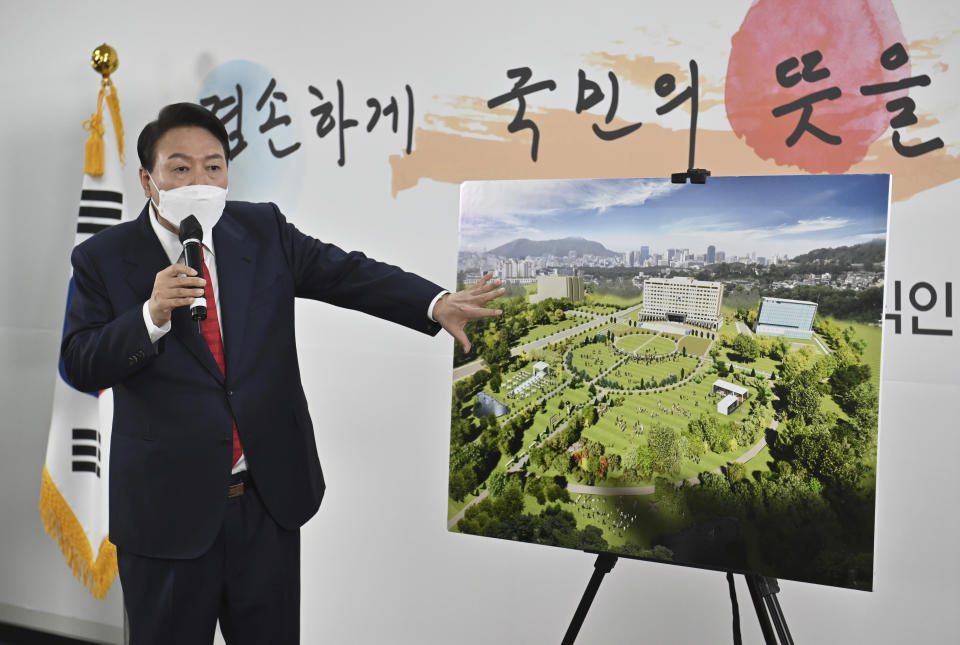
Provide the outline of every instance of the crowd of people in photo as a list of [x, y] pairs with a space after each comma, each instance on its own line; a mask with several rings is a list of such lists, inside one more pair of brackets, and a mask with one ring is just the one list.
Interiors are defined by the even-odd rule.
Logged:
[[628, 512], [627, 505], [622, 497], [617, 498], [616, 507], [612, 510], [604, 509], [602, 501], [598, 496], [581, 494], [574, 500], [574, 504], [583, 515], [585, 519], [595, 521], [618, 537], [623, 538], [625, 532], [629, 530], [637, 520], [636, 505], [637, 501], [633, 499], [633, 512]]
[[[634, 436], [639, 436], [644, 430], [644, 425], [637, 418], [632, 425], [632, 432]], [[625, 432], [627, 428], [627, 420], [621, 415], [617, 415], [615, 422], [618, 428], [621, 432]], [[642, 411], [642, 407], [637, 409]]]

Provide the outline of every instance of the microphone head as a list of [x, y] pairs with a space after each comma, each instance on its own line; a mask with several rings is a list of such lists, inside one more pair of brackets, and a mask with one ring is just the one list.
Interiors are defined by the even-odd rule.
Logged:
[[179, 239], [182, 244], [187, 240], [192, 239], [202, 242], [203, 238], [203, 232], [202, 227], [197, 219], [194, 215], [189, 215], [180, 222], [179, 229]]

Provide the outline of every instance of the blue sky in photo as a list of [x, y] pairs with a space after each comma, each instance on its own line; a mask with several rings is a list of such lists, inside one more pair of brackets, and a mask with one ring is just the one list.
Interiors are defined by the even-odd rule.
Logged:
[[890, 180], [888, 175], [783, 175], [746, 177], [709, 177], [705, 185], [671, 184], [668, 178], [465, 182], [461, 188], [460, 221], [462, 251], [488, 250], [517, 238], [540, 240], [577, 236], [600, 242], [610, 250], [625, 252], [649, 245], [651, 253], [665, 253], [667, 248], [689, 248], [692, 253], [705, 253], [709, 244], [731, 256], [755, 253], [759, 256], [796, 255], [818, 248], [856, 244], [886, 236]]

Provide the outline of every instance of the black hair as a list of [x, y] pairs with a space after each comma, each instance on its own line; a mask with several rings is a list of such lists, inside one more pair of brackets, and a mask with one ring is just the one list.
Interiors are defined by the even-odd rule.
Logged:
[[221, 142], [223, 147], [225, 160], [229, 160], [229, 143], [227, 131], [218, 118], [207, 109], [197, 104], [184, 102], [167, 105], [161, 109], [156, 120], [147, 124], [140, 133], [137, 144], [137, 151], [141, 165], [152, 174], [156, 159], [156, 146], [161, 137], [169, 130], [180, 127], [200, 127], [205, 129]]

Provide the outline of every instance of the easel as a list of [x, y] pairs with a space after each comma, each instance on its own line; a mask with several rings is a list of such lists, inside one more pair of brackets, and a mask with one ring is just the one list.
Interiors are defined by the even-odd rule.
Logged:
[[[779, 585], [777, 579], [753, 574], [743, 574], [747, 583], [766, 645], [790, 645], [794, 643], [778, 600]], [[605, 575], [610, 572], [618, 560], [618, 556], [608, 553], [599, 553], [595, 562], [595, 570], [590, 580], [560, 645], [573, 645]], [[732, 572], [726, 572], [733, 611], [733, 645], [742, 645], [739, 612]]]
[[[780, 591], [777, 579], [754, 574], [743, 574], [747, 583], [766, 645], [794, 645], [776, 594]], [[560, 645], [573, 645], [605, 574], [611, 572], [619, 557], [609, 553], [598, 553], [594, 565], [595, 569]], [[695, 168], [695, 147], [698, 110], [698, 96], [695, 91], [691, 97], [691, 122], [688, 163], [688, 168], [685, 172], [671, 173], [671, 182], [683, 184], [689, 179], [691, 184], [704, 184], [711, 174], [709, 170]], [[741, 645], [739, 610], [732, 571], [726, 573], [729, 588], [733, 613], [733, 645]], [[695, 61], [690, 60], [691, 85], [696, 87], [698, 69]]]

